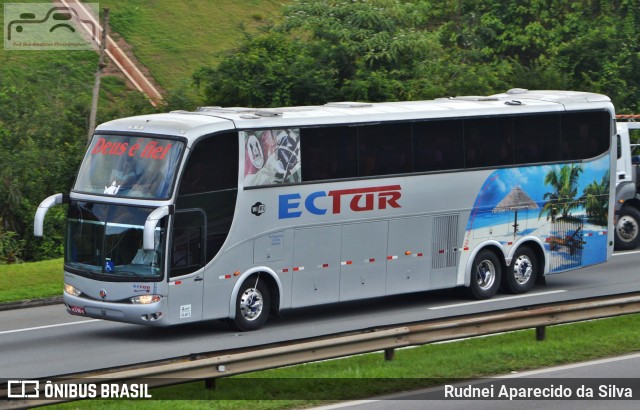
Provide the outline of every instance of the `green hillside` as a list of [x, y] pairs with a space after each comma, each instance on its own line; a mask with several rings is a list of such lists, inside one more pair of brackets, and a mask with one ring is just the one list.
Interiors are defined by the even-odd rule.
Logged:
[[[224, 52], [234, 48], [243, 36], [243, 31], [254, 33], [277, 17], [285, 0], [189, 0], [178, 2], [167, 0], [108, 0], [97, 2], [101, 8], [110, 8], [110, 25], [114, 38], [122, 37], [129, 45], [137, 60], [145, 65], [158, 84], [170, 95], [189, 94], [193, 99], [195, 95], [191, 77], [195, 70], [204, 66], [214, 66]], [[91, 90], [93, 74], [97, 60], [97, 53], [90, 51], [10, 51], [0, 48], [0, 62], [5, 70], [19, 70], [23, 67], [46, 67], [59, 60], [81, 61], [81, 65], [88, 64], [82, 75], [82, 81], [88, 81], [87, 85]], [[114, 81], [124, 87], [121, 81], [107, 79], [107, 87]], [[0, 20], [4, 19], [4, 7], [0, 7]], [[21, 2], [42, 3], [42, 0], [25, 0]]]
[[[50, 211], [44, 239], [34, 239], [31, 233], [34, 213], [40, 201], [53, 193], [69, 191], [86, 146], [86, 138], [94, 77], [99, 55], [94, 51], [28, 51], [6, 50], [0, 46], [0, 170], [0, 264], [26, 260], [42, 260], [61, 256], [64, 231], [64, 207]], [[190, 109], [202, 102], [192, 84], [192, 75], [198, 69], [215, 63], [225, 51], [233, 49], [243, 37], [243, 32], [255, 32], [278, 15], [282, 0], [190, 0], [179, 2], [164, 0], [107, 0], [98, 5], [110, 8], [110, 25], [115, 37], [122, 36], [130, 46], [137, 59], [143, 63], [169, 97], [170, 105], [160, 110], [177, 108]], [[120, 75], [103, 76], [97, 122], [101, 123], [116, 118], [155, 111], [141, 94], [131, 88]], [[4, 21], [4, 1], [0, 8], [0, 20]], [[42, 3], [42, 0], [24, 0], [21, 2]]]
[[267, 24], [277, 16], [283, 4], [283, 0], [190, 0], [178, 2], [167, 0], [108, 0], [99, 2], [101, 8], [108, 7], [110, 11], [110, 25], [113, 31], [120, 35], [130, 44], [137, 59], [148, 68], [160, 86], [171, 94], [186, 92], [192, 95], [191, 78], [194, 71], [201, 67], [214, 65], [224, 52], [235, 47], [243, 35], [243, 29], [249, 32], [255, 32], [258, 28]]

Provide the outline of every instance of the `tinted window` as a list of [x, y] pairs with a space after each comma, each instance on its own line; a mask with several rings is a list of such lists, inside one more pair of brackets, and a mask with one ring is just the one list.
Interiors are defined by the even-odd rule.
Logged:
[[560, 140], [560, 115], [555, 114], [551, 115], [542, 115], [515, 117], [513, 121], [515, 138], [515, 163], [522, 164], [542, 162], [551, 162], [560, 160], [560, 151], [557, 144]]
[[562, 143], [561, 150], [562, 160], [576, 160], [592, 158], [605, 152], [609, 146], [609, 114], [605, 112], [585, 112], [583, 113], [569, 113], [563, 115], [562, 124]]
[[321, 127], [315, 128], [302, 129], [300, 146], [302, 161], [302, 177], [304, 181], [315, 181], [356, 177], [358, 173], [357, 150], [357, 127]]
[[238, 169], [238, 140], [237, 133], [225, 133], [211, 136], [198, 142], [193, 148], [185, 169], [180, 186], [179, 194], [191, 194], [223, 190], [237, 187]]
[[383, 124], [364, 126], [358, 126], [359, 168], [359, 176], [372, 176], [405, 173], [411, 172], [411, 128], [410, 123], [398, 123], [394, 124]]
[[204, 263], [204, 215], [200, 212], [177, 212], [175, 216], [171, 252], [171, 267], [170, 276], [173, 277], [191, 273], [202, 267]]
[[603, 154], [609, 147], [609, 114], [605, 112], [538, 114], [502, 117], [402, 122], [383, 124], [359, 125], [348, 127], [322, 127], [301, 129], [302, 177], [304, 181], [314, 181], [421, 172], [556, 162], [562, 160], [583, 160]]
[[464, 164], [463, 151], [463, 134], [462, 121], [432, 121], [430, 122], [418, 122], [413, 125], [413, 163], [415, 172], [432, 171], [463, 168]]
[[617, 135], [617, 157], [619, 160], [622, 156], [622, 146], [621, 139], [620, 135]]
[[483, 119], [466, 120], [464, 123], [464, 140], [465, 166], [468, 168], [507, 165], [513, 164], [513, 130], [511, 118], [487, 118]]

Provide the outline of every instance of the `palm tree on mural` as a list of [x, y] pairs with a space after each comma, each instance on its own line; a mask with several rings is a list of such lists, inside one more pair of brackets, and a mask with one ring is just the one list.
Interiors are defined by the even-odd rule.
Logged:
[[539, 217], [546, 213], [546, 219], [554, 222], [558, 219], [571, 219], [571, 212], [581, 206], [582, 198], [577, 198], [578, 190], [578, 179], [583, 170], [581, 166], [577, 165], [565, 165], [560, 168], [556, 168], [549, 170], [545, 176], [544, 183], [551, 186], [554, 191], [545, 193], [543, 197], [546, 201], [540, 212]]
[[592, 222], [602, 226], [606, 226], [607, 222], [609, 199], [609, 188], [610, 180], [608, 172], [602, 179], [600, 183], [593, 181], [585, 187], [583, 196], [582, 198], [584, 202], [587, 215]]

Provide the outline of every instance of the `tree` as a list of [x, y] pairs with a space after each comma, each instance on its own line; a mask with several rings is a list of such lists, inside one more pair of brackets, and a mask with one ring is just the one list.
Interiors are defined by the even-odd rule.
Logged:
[[572, 210], [581, 207], [581, 200], [577, 198], [578, 184], [579, 177], [583, 170], [581, 166], [575, 165], [565, 165], [561, 167], [549, 170], [545, 176], [544, 183], [552, 187], [553, 191], [545, 193], [543, 197], [546, 201], [540, 212], [539, 217], [546, 213], [546, 219], [553, 221], [561, 219], [570, 219]]
[[[7, 53], [0, 56], [5, 64], [0, 64], [0, 150], [0, 255], [0, 261], [37, 260], [61, 256], [64, 236], [65, 207], [55, 207], [48, 213], [44, 239], [33, 238], [33, 219], [39, 203], [51, 194], [70, 191], [86, 146], [86, 137], [93, 69], [98, 58], [92, 53], [71, 52], [67, 53], [57, 51], [29, 56], [29, 64], [14, 65], [12, 59], [28, 58], [17, 54]], [[104, 110], [100, 112], [99, 121], [143, 112], [148, 105], [144, 98], [122, 92], [126, 87], [120, 79], [118, 84], [111, 78], [105, 78], [102, 97]]]
[[[284, 10], [282, 23], [271, 27], [264, 36], [270, 37], [279, 32], [280, 49], [248, 37], [242, 47], [228, 57], [216, 68], [208, 68], [196, 73], [196, 81], [204, 91], [209, 103], [229, 105], [273, 105], [321, 103], [333, 100], [365, 100], [370, 101], [427, 99], [451, 95], [487, 95], [515, 87], [542, 89], [572, 89], [599, 92], [609, 95], [620, 112], [637, 112], [640, 108], [640, 52], [640, 6], [637, 1], [624, 0], [613, 2], [598, 0], [583, 0], [568, 2], [561, 0], [447, 0], [439, 2], [428, 0], [294, 0]], [[273, 69], [278, 63], [272, 59], [287, 61], [287, 66]], [[256, 75], [268, 76], [268, 81], [257, 81]], [[295, 89], [312, 91], [295, 93]]]
[[603, 226], [607, 226], [607, 221], [609, 201], [609, 189], [610, 181], [608, 173], [602, 179], [600, 183], [594, 181], [587, 185], [584, 190], [584, 194], [582, 198], [584, 202], [588, 218], [594, 223]]
[[244, 45], [235, 53], [231, 54], [215, 68], [203, 68], [194, 73], [194, 81], [204, 92], [208, 104], [228, 106], [251, 106], [266, 107], [286, 105], [305, 105], [325, 102], [334, 98], [336, 87], [331, 65], [320, 64], [310, 56], [309, 47], [302, 41], [289, 38], [279, 33], [268, 33], [256, 38], [247, 36]]

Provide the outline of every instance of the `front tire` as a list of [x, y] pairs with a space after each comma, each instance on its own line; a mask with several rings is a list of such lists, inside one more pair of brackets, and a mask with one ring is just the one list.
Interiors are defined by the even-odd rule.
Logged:
[[540, 271], [537, 257], [534, 251], [529, 247], [524, 246], [517, 250], [507, 271], [507, 273], [503, 278], [502, 284], [505, 291], [515, 294], [526, 293], [532, 289]]
[[496, 294], [501, 282], [502, 268], [500, 261], [494, 252], [487, 250], [481, 250], [476, 256], [473, 262], [471, 276], [471, 281], [467, 291], [470, 297], [481, 300], [490, 298]]
[[615, 250], [632, 250], [638, 247], [640, 226], [640, 213], [637, 209], [627, 206], [620, 210], [615, 227]]
[[254, 276], [249, 278], [244, 281], [239, 290], [236, 300], [236, 312], [232, 323], [239, 331], [248, 331], [257, 330], [265, 324], [269, 315], [271, 306], [271, 297], [269, 289], [265, 281]]

